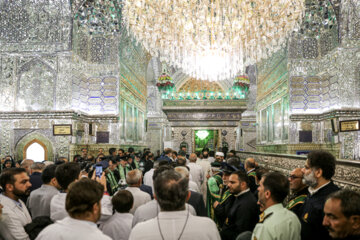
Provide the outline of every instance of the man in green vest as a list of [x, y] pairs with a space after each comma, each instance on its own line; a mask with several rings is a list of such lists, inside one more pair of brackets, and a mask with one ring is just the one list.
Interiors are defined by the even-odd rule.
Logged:
[[120, 160], [120, 163], [117, 168], [118, 168], [120, 178], [119, 180], [121, 187], [126, 187], [126, 174], [130, 171], [131, 171], [130, 165], [128, 164], [127, 159], [126, 157], [120, 157], [119, 162]]
[[231, 194], [228, 186], [229, 180], [230, 175], [235, 171], [238, 169], [233, 166], [226, 163], [225, 163], [220, 170], [222, 173], [222, 179], [223, 183], [220, 186], [219, 201], [215, 201], [213, 205], [215, 215], [219, 229], [222, 227], [225, 222], [227, 213], [232, 204], [232, 201], [230, 201], [230, 196], [233, 194]]
[[208, 179], [207, 186], [207, 197], [206, 201], [207, 215], [211, 218], [216, 222], [215, 219], [214, 207], [213, 206], [216, 201], [220, 202], [220, 196], [221, 198], [220, 191], [220, 186], [223, 184], [222, 175], [220, 171], [221, 163], [217, 162], [210, 163], [212, 168], [213, 176]]
[[303, 173], [301, 169], [302, 168], [296, 168], [290, 172], [288, 179], [290, 183], [290, 186], [291, 194], [289, 197], [288, 204], [287, 202], [286, 208], [292, 211], [300, 218], [301, 212], [301, 208], [303, 205], [308, 194], [308, 187], [307, 185], [303, 183], [302, 178], [303, 180]]
[[111, 196], [117, 192], [119, 186], [118, 183], [120, 177], [119, 172], [117, 168], [116, 161], [111, 159], [108, 162], [109, 165], [107, 169], [105, 170], [107, 183], [107, 189], [108, 191]]
[[249, 187], [251, 192], [254, 193], [256, 192], [258, 185], [257, 187], [256, 180], [256, 172], [255, 172], [257, 165], [254, 158], [246, 158], [244, 166], [246, 171], [249, 178]]
[[[214, 162], [212, 164], [213, 176], [209, 178], [208, 182], [207, 197], [207, 208], [208, 216], [213, 219], [219, 228], [222, 226], [226, 217], [225, 214], [225, 207], [227, 200], [231, 194], [227, 187], [228, 179], [232, 172], [236, 170], [235, 168], [225, 163], [221, 164], [222, 163]], [[224, 165], [220, 168], [218, 168], [222, 165]]]

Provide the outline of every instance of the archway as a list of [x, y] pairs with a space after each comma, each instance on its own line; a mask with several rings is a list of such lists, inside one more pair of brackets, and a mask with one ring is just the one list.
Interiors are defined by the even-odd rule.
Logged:
[[35, 161], [36, 162], [40, 162], [44, 160], [48, 160], [47, 155], [48, 157], [48, 153], [46, 145], [39, 140], [37, 139], [35, 139], [26, 144], [23, 150], [23, 159], [31, 159]]
[[[22, 159], [29, 158], [27, 154], [27, 151], [30, 146], [30, 151], [32, 151], [32, 149], [43, 149], [44, 153], [44, 159], [38, 161], [48, 160], [46, 161], [53, 161], [54, 159], [54, 150], [53, 143], [48, 137], [44, 135], [39, 132], [33, 132], [23, 136], [16, 144], [15, 150], [16, 154], [16, 159], [20, 160]], [[33, 145], [31, 145], [35, 143], [37, 144]], [[41, 148], [39, 148], [39, 144], [40, 146]]]

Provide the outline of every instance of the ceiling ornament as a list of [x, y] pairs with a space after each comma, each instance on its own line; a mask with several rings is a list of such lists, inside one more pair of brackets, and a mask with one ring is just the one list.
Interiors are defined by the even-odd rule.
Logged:
[[252, 64], [278, 50], [285, 44], [287, 38], [294, 29], [298, 29], [304, 12], [304, 0], [176, 0], [124, 0], [122, 14], [129, 33], [133, 35], [138, 42], [142, 43], [145, 48], [152, 56], [156, 56], [174, 67], [181, 68], [186, 74], [197, 79], [214, 81], [234, 78], [238, 72], [243, 70], [246, 65]]

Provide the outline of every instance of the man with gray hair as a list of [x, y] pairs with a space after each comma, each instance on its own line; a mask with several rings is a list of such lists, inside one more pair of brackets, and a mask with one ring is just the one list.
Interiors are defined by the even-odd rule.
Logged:
[[188, 179], [189, 179], [189, 190], [196, 192], [198, 192], [199, 194], [200, 191], [198, 186], [194, 181], [190, 180], [190, 174], [188, 168], [184, 166], [178, 166], [175, 168], [175, 172], [176, 171], [182, 175], [184, 177]]
[[30, 169], [31, 167], [30, 183], [33, 185], [30, 187], [30, 191], [36, 190], [36, 189], [40, 188], [43, 183], [42, 178], [41, 180], [42, 171], [44, 170], [45, 166], [45, 164], [40, 162], [35, 162], [31, 165]]
[[[197, 216], [207, 216], [207, 214], [204, 201], [202, 195], [199, 193], [195, 191], [193, 191], [189, 186], [189, 190], [190, 196], [187, 202], [188, 203], [193, 206], [196, 211]], [[191, 181], [192, 182], [189, 178], [189, 172], [187, 168], [182, 166], [179, 166], [175, 168], [175, 171], [181, 174], [183, 178], [185, 178], [189, 180], [189, 185]]]
[[31, 171], [31, 166], [34, 162], [33, 160], [29, 159], [25, 159], [21, 162], [20, 167], [25, 169], [28, 175], [30, 176], [32, 172]]
[[[138, 207], [134, 214], [132, 225], [133, 228], [137, 223], [146, 221], [156, 217], [158, 214], [160, 210], [160, 208], [157, 201], [156, 198]], [[174, 168], [170, 165], [169, 166], [168, 164], [157, 167], [154, 172], [153, 177], [154, 180], [163, 172], [168, 170], [172, 170]], [[185, 204], [187, 210], [188, 208], [190, 212], [190, 214], [195, 215], [196, 215], [196, 211], [195, 210], [191, 205], [187, 204]]]
[[134, 199], [134, 203], [133, 206], [130, 211], [131, 214], [134, 214], [137, 208], [142, 205], [150, 201], [151, 201], [151, 196], [147, 193], [140, 190], [140, 188], [142, 181], [142, 173], [140, 170], [136, 169], [135, 170], [129, 171], [126, 175], [126, 181], [128, 185], [129, 186], [125, 189], [132, 193]]
[[138, 223], [132, 230], [129, 238], [130, 240], [145, 239], [151, 240], [164, 239], [208, 239], [210, 240], [215, 239], [220, 240], [220, 236], [214, 222], [209, 218], [193, 216], [185, 207], [185, 203], [188, 197], [188, 180], [173, 170], [168, 170], [163, 172], [155, 179], [154, 184], [155, 195], [160, 207], [160, 211], [156, 218], [154, 218], [145, 222]]

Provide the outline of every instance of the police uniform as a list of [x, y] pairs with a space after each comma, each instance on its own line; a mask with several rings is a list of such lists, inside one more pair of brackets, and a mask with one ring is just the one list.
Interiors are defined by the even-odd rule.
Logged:
[[301, 226], [300, 222], [297, 216], [292, 212], [283, 207], [281, 203], [270, 206], [260, 216], [260, 221], [256, 225], [251, 238], [253, 240], [300, 240]]
[[220, 234], [222, 239], [226, 239], [233, 240], [241, 233], [247, 231], [253, 231], [254, 228], [259, 219], [258, 216], [259, 212], [256, 199], [250, 191], [250, 189], [248, 189], [235, 196], [231, 197], [235, 200], [232, 203], [232, 204], [226, 213], [226, 219], [222, 227]]
[[254, 193], [255, 193], [255, 190], [256, 192], [258, 186], [256, 184], [256, 175], [255, 168], [247, 172], [247, 173], [249, 180], [249, 187], [251, 192]]
[[308, 191], [308, 187], [306, 187], [301, 190], [291, 195], [288, 202], [286, 206], [287, 209], [293, 211], [300, 219], [302, 207], [309, 192]]

